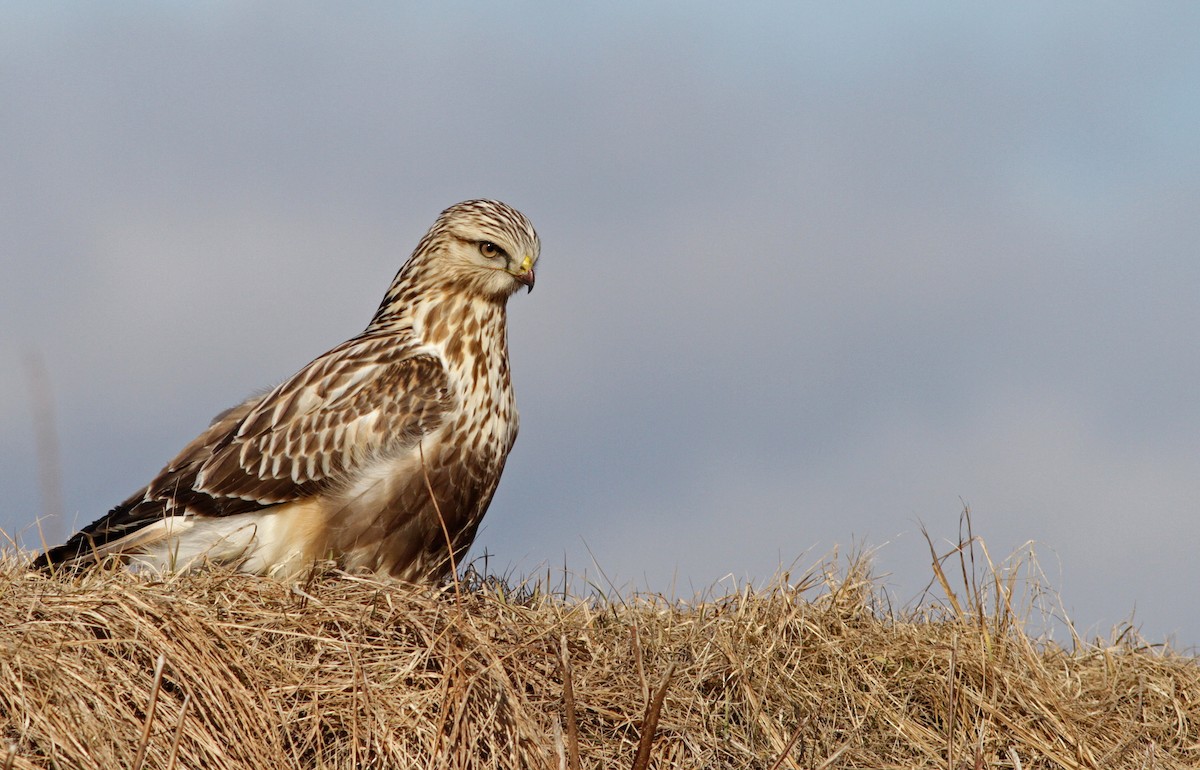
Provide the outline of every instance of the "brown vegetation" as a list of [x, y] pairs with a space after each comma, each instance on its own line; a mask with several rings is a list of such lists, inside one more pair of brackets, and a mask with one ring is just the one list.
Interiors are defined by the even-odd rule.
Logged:
[[796, 581], [783, 574], [770, 586], [682, 604], [654, 596], [585, 599], [484, 579], [432, 593], [326, 570], [299, 586], [218, 571], [162, 578], [99, 570], [55, 578], [27, 572], [15, 554], [0, 563], [0, 768], [515, 768], [834, 768], [1180, 768], [1200, 766], [1200, 668], [1189, 654], [1141, 645], [1130, 632], [1110, 643], [1074, 641], [1069, 649], [1024, 631], [1033, 589], [1019, 581], [1016, 568], [992, 567], [981, 544], [972, 539], [934, 566], [935, 583], [944, 598], [907, 611], [891, 609], [860, 558], [837, 570], [831, 561]]

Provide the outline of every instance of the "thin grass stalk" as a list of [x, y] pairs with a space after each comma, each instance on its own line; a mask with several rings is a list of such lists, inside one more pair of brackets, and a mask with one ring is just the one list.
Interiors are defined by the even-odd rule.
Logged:
[[158, 696], [160, 690], [165, 662], [165, 654], [160, 653], [156, 662], [154, 673], [154, 679], [142, 733], [132, 765], [133, 770], [141, 770], [149, 741], [156, 709]]
[[184, 732], [185, 723], [185, 719], [191, 700], [191, 694], [187, 693], [182, 703], [174, 735], [171, 746], [167, 770], [174, 770], [176, 763], [179, 749]]

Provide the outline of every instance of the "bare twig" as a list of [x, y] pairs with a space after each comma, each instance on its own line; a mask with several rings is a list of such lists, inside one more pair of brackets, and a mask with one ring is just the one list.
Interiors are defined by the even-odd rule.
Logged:
[[792, 736], [776, 760], [771, 766], [769, 770], [779, 770], [783, 763], [788, 757], [799, 739], [807, 720], [798, 725]]
[[560, 638], [560, 653], [564, 684], [564, 697], [567, 727], [567, 742], [568, 766], [570, 770], [580, 770], [580, 763], [577, 726], [572, 676], [568, 645], [566, 635], [562, 634]]
[[673, 661], [668, 667], [662, 682], [647, 709], [642, 727], [638, 750], [633, 766], [633, 770], [644, 770], [648, 767], [658, 721], [665, 696], [674, 674], [675, 665]]

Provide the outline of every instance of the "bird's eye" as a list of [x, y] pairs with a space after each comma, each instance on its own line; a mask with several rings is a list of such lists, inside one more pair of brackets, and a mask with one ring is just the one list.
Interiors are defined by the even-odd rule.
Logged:
[[483, 241], [479, 243], [479, 252], [485, 257], [491, 259], [504, 257], [505, 253], [503, 249], [491, 242], [487, 241]]

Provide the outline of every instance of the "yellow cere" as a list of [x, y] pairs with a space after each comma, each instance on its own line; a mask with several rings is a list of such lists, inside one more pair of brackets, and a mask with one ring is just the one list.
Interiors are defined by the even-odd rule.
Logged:
[[532, 257], [527, 254], [521, 264], [521, 273], [525, 273], [529, 271], [532, 267]]

